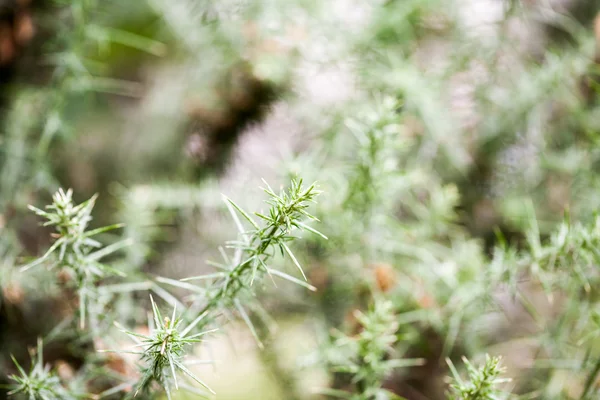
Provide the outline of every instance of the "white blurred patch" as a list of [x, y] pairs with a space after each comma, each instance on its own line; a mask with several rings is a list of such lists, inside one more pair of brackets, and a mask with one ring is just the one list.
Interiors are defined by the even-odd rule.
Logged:
[[504, 2], [497, 0], [457, 0], [457, 14], [458, 20], [468, 34], [473, 37], [477, 37], [482, 43], [491, 44], [495, 43], [498, 38], [498, 25], [505, 17]]

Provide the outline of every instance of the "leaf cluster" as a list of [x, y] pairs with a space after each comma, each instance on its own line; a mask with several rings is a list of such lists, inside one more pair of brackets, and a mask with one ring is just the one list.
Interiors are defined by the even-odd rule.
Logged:
[[505, 371], [501, 364], [501, 358], [486, 355], [485, 363], [478, 367], [474, 366], [466, 357], [462, 357], [468, 371], [468, 380], [464, 381], [459, 374], [451, 361], [447, 359], [448, 364], [452, 372], [454, 381], [450, 386], [449, 400], [495, 400], [506, 399], [508, 395], [500, 390], [498, 386], [511, 380], [501, 376]]
[[30, 205], [30, 209], [43, 218], [47, 219], [43, 226], [53, 226], [55, 230], [53, 237], [55, 241], [43, 256], [23, 267], [23, 270], [27, 270], [49, 260], [51, 268], [57, 268], [72, 275], [72, 285], [77, 289], [80, 299], [80, 324], [83, 329], [85, 325], [86, 313], [86, 301], [93, 301], [96, 284], [102, 279], [109, 276], [124, 276], [121, 272], [99, 261], [130, 244], [130, 240], [124, 240], [105, 246], [92, 237], [122, 227], [118, 224], [88, 230], [88, 225], [92, 218], [91, 215], [97, 195], [77, 205], [73, 203], [72, 190], [65, 191], [60, 189], [53, 195], [53, 203], [42, 210]]
[[338, 332], [334, 332], [335, 339], [329, 352], [332, 359], [328, 360], [331, 370], [349, 374], [355, 387], [355, 393], [338, 390], [323, 390], [323, 393], [333, 397], [357, 400], [373, 400], [389, 398], [393, 395], [382, 387], [384, 381], [395, 369], [422, 365], [424, 360], [420, 359], [407, 359], [399, 358], [394, 346], [398, 340], [398, 331], [399, 325], [392, 301], [381, 298], [377, 298], [367, 313], [363, 313], [357, 310], [354, 314], [359, 326], [359, 332], [351, 336]]

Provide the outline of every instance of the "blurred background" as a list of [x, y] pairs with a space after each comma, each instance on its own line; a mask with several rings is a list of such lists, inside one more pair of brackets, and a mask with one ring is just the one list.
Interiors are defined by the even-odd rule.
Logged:
[[[600, 205], [600, 85], [600, 2], [593, 0], [222, 0], [211, 2], [195, 0], [0, 0], [0, 381], [14, 371], [10, 353], [27, 365], [27, 348], [40, 336], [49, 336], [45, 357], [62, 379], [77, 375], [88, 362], [84, 344], [55, 328], [75, 311], [51, 273], [41, 269], [22, 274], [17, 267], [49, 248], [49, 232], [26, 206], [49, 204], [56, 188], [72, 188], [78, 203], [98, 193], [92, 226], [124, 222], [126, 227], [105, 239], [132, 238], [135, 242], [110, 261], [133, 281], [161, 276], [176, 279], [212, 272], [207, 260], [220, 258], [218, 247], [236, 236], [236, 229], [222, 200], [222, 192], [248, 210], [265, 210], [262, 178], [277, 188], [296, 175], [324, 191], [313, 210], [328, 241], [308, 236], [293, 246], [316, 293], [291, 285], [272, 286], [268, 278], [257, 295], [275, 325], [257, 322], [266, 345], [260, 351], [245, 324], [233, 322], [211, 341], [210, 355], [217, 361], [215, 368], [200, 365], [196, 371], [217, 393], [217, 399], [320, 399], [319, 389], [348, 387], [348, 377], [331, 369], [331, 329], [354, 332], [353, 310], [367, 308], [375, 294], [386, 296], [407, 322], [397, 330], [396, 353], [426, 359], [426, 365], [399, 370], [386, 380], [385, 387], [409, 400], [444, 399], [449, 371], [444, 359], [502, 354], [515, 392], [535, 398], [581, 398], [589, 363], [599, 354], [597, 346], [574, 345], [595, 329], [589, 321], [596, 308], [596, 270], [582, 272], [587, 283], [585, 300], [568, 295], [582, 290], [581, 282], [550, 290], [524, 270], [496, 278], [497, 248], [505, 243], [512, 256], [529, 247], [532, 222], [541, 241], [548, 239], [566, 216], [573, 222], [591, 223]], [[144, 324], [148, 293], [136, 292], [112, 302], [109, 314], [132, 325]], [[503, 289], [508, 278], [520, 289], [517, 298]], [[183, 288], [164, 287], [173, 297], [186, 300]], [[276, 259], [291, 274], [295, 266]]]

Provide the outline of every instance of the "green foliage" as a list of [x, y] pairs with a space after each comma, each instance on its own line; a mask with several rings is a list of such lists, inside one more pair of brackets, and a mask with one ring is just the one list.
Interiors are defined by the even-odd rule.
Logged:
[[[265, 222], [262, 227], [245, 211], [230, 199], [224, 198], [238, 227], [241, 240], [229, 242], [228, 247], [235, 250], [232, 260], [223, 253], [226, 264], [214, 264], [220, 271], [212, 274], [182, 279], [181, 283], [161, 277], [158, 281], [203, 293], [199, 298], [203, 303], [194, 303], [186, 313], [198, 316], [180, 332], [177, 328], [182, 321], [176, 318], [174, 307], [172, 318], [161, 322], [162, 318], [158, 309], [152, 300], [154, 319], [153, 335], [137, 344], [147, 346], [140, 354], [147, 365], [139, 382], [137, 391], [147, 391], [153, 381], [160, 382], [170, 399], [171, 380], [178, 387], [175, 370], [179, 369], [213, 393], [202, 381], [191, 373], [180, 360], [183, 354], [183, 345], [200, 341], [199, 337], [215, 330], [208, 330], [185, 336], [195, 329], [203, 329], [220, 314], [232, 308], [238, 311], [261, 347], [262, 347], [255, 328], [242, 304], [255, 308], [250, 302], [253, 292], [254, 281], [267, 274], [272, 277], [276, 276], [314, 290], [312, 286], [292, 276], [268, 266], [269, 261], [275, 249], [289, 257], [302, 274], [304, 274], [296, 258], [288, 246], [289, 242], [296, 238], [290, 234], [296, 229], [306, 230], [312, 233], [321, 234], [304, 223], [303, 219], [316, 219], [305, 210], [319, 193], [314, 184], [304, 188], [301, 180], [293, 180], [288, 190], [277, 194], [268, 186], [264, 190], [269, 196], [267, 203], [271, 206], [267, 215], [254, 213]], [[182, 282], [198, 279], [209, 282], [205, 288], [196, 288]], [[254, 228], [246, 231], [236, 213], [240, 214]], [[195, 309], [195, 305], [205, 303], [199, 311]], [[126, 332], [132, 337], [141, 336], [131, 332]]]
[[42, 341], [38, 339], [38, 346], [32, 354], [31, 367], [30, 371], [26, 372], [19, 364], [13, 356], [12, 359], [20, 375], [10, 375], [9, 379], [15, 382], [10, 388], [9, 396], [18, 395], [22, 394], [30, 400], [49, 400], [58, 398], [68, 400], [76, 398], [65, 390], [61, 384], [59, 378], [50, 371], [49, 365], [45, 365], [43, 361], [43, 345]]
[[[269, 275], [275, 284], [274, 276], [315, 291], [313, 286], [280, 270], [270, 267], [270, 260], [278, 249], [282, 256], [287, 255], [302, 275], [306, 279], [301, 266], [289, 247], [288, 243], [296, 238], [292, 232], [305, 230], [325, 238], [321, 233], [306, 224], [305, 220], [317, 220], [306, 210], [319, 193], [314, 184], [304, 188], [301, 180], [293, 180], [287, 191], [283, 190], [277, 195], [268, 184], [264, 190], [270, 198], [266, 201], [270, 206], [268, 213], [253, 213], [263, 221], [261, 225], [249, 214], [233, 201], [227, 198], [225, 200], [238, 229], [240, 240], [228, 242], [227, 247], [234, 250], [232, 257], [223, 252], [224, 263], [213, 263], [219, 272], [195, 277], [184, 278], [182, 281], [200, 280], [209, 282], [208, 288], [192, 287], [195, 292], [200, 292], [199, 300], [205, 304], [195, 313], [213, 318], [224, 309], [234, 307], [240, 314], [261, 347], [262, 345], [248, 315], [242, 304], [246, 304], [251, 307], [257, 307], [251, 300], [253, 293], [255, 280], [259, 282], [264, 275]], [[189, 289], [190, 286], [162, 278], [162, 282]], [[238, 215], [251, 226], [250, 230], [245, 229]], [[212, 319], [208, 318], [199, 326], [203, 326]]]
[[355, 393], [338, 390], [323, 390], [322, 393], [332, 397], [359, 400], [372, 400], [393, 398], [394, 394], [382, 388], [385, 378], [389, 377], [394, 369], [422, 365], [425, 360], [419, 359], [390, 358], [394, 351], [394, 346], [398, 340], [397, 334], [398, 328], [397, 316], [393, 311], [393, 305], [390, 301], [383, 299], [377, 299], [370, 310], [366, 314], [356, 311], [355, 316], [360, 326], [359, 331], [356, 335], [350, 336], [337, 332], [331, 351], [330, 368], [334, 371], [350, 374], [355, 389]]
[[[272, 277], [276, 276], [313, 290], [312, 286], [292, 276], [267, 266], [277, 249], [283, 255], [287, 255], [305, 278], [302, 268], [287, 244], [296, 238], [291, 234], [296, 230], [303, 230], [325, 237], [302, 220], [317, 220], [306, 210], [319, 193], [314, 184], [304, 188], [301, 180], [292, 180], [289, 190], [276, 194], [267, 183], [265, 191], [269, 196], [269, 210], [267, 214], [255, 213], [264, 222], [262, 227], [246, 212], [230, 199], [224, 198], [238, 227], [241, 241], [232, 241], [227, 245], [235, 251], [232, 260], [223, 253], [225, 261], [232, 264], [214, 264], [223, 271], [204, 276], [188, 278], [182, 281], [201, 279], [213, 283], [201, 291], [203, 305], [199, 312], [195, 306], [202, 303], [195, 303], [186, 311], [186, 315], [198, 315], [185, 328], [181, 327], [183, 319], [175, 313], [179, 301], [175, 301], [171, 318], [163, 317], [151, 296], [153, 316], [149, 321], [150, 334], [147, 336], [123, 329], [143, 350], [131, 352], [139, 355], [143, 364], [140, 377], [135, 386], [134, 396], [140, 392], [150, 396], [153, 392], [152, 385], [155, 381], [163, 388], [170, 400], [172, 387], [179, 388], [176, 371], [181, 371], [212, 393], [211, 389], [188, 369], [183, 362], [184, 346], [202, 341], [200, 337], [216, 329], [191, 333], [195, 330], [202, 329], [215, 319], [221, 312], [232, 307], [238, 311], [258, 341], [256, 331], [240, 299], [246, 300], [253, 295], [253, 284], [255, 280], [267, 274]], [[87, 230], [96, 196], [78, 205], [74, 205], [71, 190], [65, 192], [61, 189], [53, 196], [53, 203], [46, 207], [47, 211], [30, 206], [37, 215], [47, 218], [46, 226], [54, 226], [56, 231], [55, 242], [42, 257], [23, 268], [28, 269], [49, 260], [53, 261], [50, 266], [66, 270], [74, 274], [74, 285], [79, 293], [81, 328], [85, 327], [86, 303], [97, 297], [96, 287], [100, 279], [109, 274], [121, 276], [119, 272], [98, 261], [120, 249], [130, 241], [122, 240], [104, 248], [93, 236], [121, 227], [117, 225]], [[161, 282], [190, 289], [191, 285], [165, 278], [158, 278]], [[104, 395], [111, 394], [127, 387], [129, 382], [105, 391]], [[253, 229], [245, 230], [237, 214], [250, 224]], [[46, 379], [42, 376], [40, 380], [44, 389], [47, 380], [60, 386], [56, 379]], [[159, 288], [153, 288], [169, 300], [174, 298]], [[126, 283], [121, 290], [139, 290], [136, 285], [127, 288]], [[101, 305], [94, 308], [99, 315], [104, 312]], [[198, 393], [192, 386], [182, 384], [181, 386]], [[150, 288], [141, 283], [141, 289]], [[30, 387], [27, 380], [24, 387]]]
[[82, 203], [75, 205], [72, 198], [72, 190], [64, 191], [60, 189], [53, 195], [53, 203], [46, 207], [47, 212], [30, 205], [30, 209], [40, 216], [48, 220], [43, 226], [53, 226], [56, 232], [53, 236], [55, 241], [42, 257], [25, 266], [23, 270], [29, 269], [44, 262], [49, 261], [49, 268], [56, 268], [71, 275], [72, 285], [78, 290], [80, 307], [80, 325], [83, 329], [85, 325], [87, 304], [96, 298], [96, 287], [99, 280], [108, 276], [122, 276], [121, 272], [100, 262], [100, 260], [118, 251], [129, 244], [129, 240], [119, 241], [108, 246], [104, 246], [92, 237], [123, 226], [119, 224], [88, 230], [88, 225], [91, 220], [91, 213], [95, 204], [96, 196]]
[[207, 314], [202, 314], [190, 324], [184, 328], [181, 327], [182, 321], [176, 314], [176, 308], [173, 309], [172, 317], [163, 318], [157, 306], [151, 296], [153, 317], [149, 322], [151, 332], [149, 336], [142, 335], [131, 331], [123, 330], [142, 350], [132, 353], [139, 354], [143, 363], [140, 379], [135, 388], [134, 397], [141, 393], [149, 395], [152, 388], [152, 383], [157, 382], [163, 387], [169, 399], [171, 399], [171, 382], [174, 382], [175, 389], [179, 389], [176, 371], [180, 371], [201, 385], [211, 393], [215, 394], [206, 384], [192, 373], [185, 365], [182, 359], [184, 354], [184, 347], [201, 341], [200, 337], [211, 332], [209, 331], [188, 335]]
[[455, 400], [495, 400], [507, 398], [507, 394], [503, 393], [498, 389], [498, 385], [510, 381], [510, 379], [500, 377], [504, 371], [501, 365], [501, 359], [498, 357], [491, 357], [486, 354], [486, 359], [484, 364], [477, 368], [468, 359], [463, 358], [468, 374], [468, 381], [463, 381], [451, 361], [447, 360], [452, 372], [454, 381], [451, 385], [451, 393], [448, 399]]
[[[33, 398], [178, 398], [180, 388], [210, 398], [209, 379], [189, 366], [214, 360], [193, 360], [204, 339], [236, 327], [227, 323], [239, 317], [268, 357], [260, 357], [286, 399], [313, 400], [311, 384], [287, 353], [301, 347], [275, 328], [274, 320], [301, 320], [302, 345], [320, 348], [312, 363], [330, 384], [320, 391], [328, 396], [359, 400], [406, 399], [507, 399], [499, 358], [490, 357], [478, 368], [466, 360], [501, 353], [514, 384], [509, 391], [526, 399], [594, 399], [599, 395], [600, 357], [599, 276], [600, 246], [599, 191], [598, 32], [592, 26], [598, 6], [591, 1], [548, 2], [403, 0], [375, 1], [264, 0], [253, 2], [225, 0], [212, 4], [189, 0], [105, 1], [59, 0], [36, 9], [38, 2], [12, 2], [22, 7], [6, 21], [0, 14], [0, 78], [3, 94], [0, 125], [0, 384], [11, 382], [11, 395]], [[2, 64], [23, 18], [32, 16], [38, 36], [29, 48], [17, 48], [15, 64]], [[255, 212], [248, 178], [261, 175], [276, 183], [283, 176], [292, 184], [278, 192], [266, 184], [267, 208]], [[41, 341], [30, 372], [22, 369], [24, 350], [37, 336], [44, 338], [47, 365], [43, 365]], [[53, 193], [51, 204], [43, 209], [29, 206], [46, 227], [40, 229], [25, 205], [41, 203]], [[325, 194], [309, 212], [320, 190], [295, 177], [317, 182]], [[130, 352], [113, 324], [136, 342]], [[238, 364], [227, 359], [220, 367], [226, 377]], [[42, 255], [21, 269], [15, 268], [34, 253]], [[466, 377], [453, 365], [464, 355]], [[169, 307], [169, 317], [163, 318], [159, 306]], [[236, 201], [219, 197], [225, 189]], [[77, 204], [72, 196], [90, 199]]]
[[521, 268], [528, 268], [533, 276], [541, 282], [548, 294], [559, 288], [571, 292], [575, 297], [582, 287], [588, 295], [595, 284], [597, 277], [593, 270], [594, 266], [600, 259], [600, 255], [597, 250], [600, 239], [600, 219], [596, 216], [592, 222], [585, 225], [579, 222], [572, 223], [567, 215], [565, 219], [543, 244], [535, 217], [531, 217], [532, 225], [526, 232], [528, 250], [515, 258], [511, 257], [509, 248], [498, 248], [495, 256], [499, 260], [503, 260], [506, 255], [509, 265], [505, 264], [506, 271], [510, 274], [518, 273]]

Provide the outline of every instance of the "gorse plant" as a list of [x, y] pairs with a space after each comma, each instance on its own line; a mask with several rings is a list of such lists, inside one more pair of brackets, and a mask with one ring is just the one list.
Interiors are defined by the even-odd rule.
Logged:
[[[598, 294], [600, 255], [600, 150], [597, 71], [600, 64], [600, 19], [597, 0], [540, 1], [336, 0], [239, 1], [145, 0], [135, 2], [88, 0], [0, 1], [0, 398], [8, 393], [16, 399], [172, 399], [199, 396], [251, 400], [269, 398], [312, 400], [315, 385], [328, 397], [356, 400], [422, 399], [490, 400], [507, 398], [586, 400], [600, 397], [600, 298]], [[218, 336], [237, 328], [234, 319], [248, 326], [235, 333], [267, 350], [239, 364], [223, 355]], [[282, 190], [265, 185], [266, 206], [257, 212], [246, 197], [248, 174], [292, 178]], [[295, 365], [296, 355], [318, 348], [318, 381]], [[480, 366], [470, 363], [486, 354], [502, 354], [514, 383], [506, 385], [499, 359], [489, 356]], [[222, 358], [221, 378], [193, 368]], [[27, 347], [40, 340], [30, 371], [23, 367]], [[58, 186], [74, 190], [57, 190], [46, 209], [25, 206], [53, 193]], [[313, 207], [320, 191], [295, 177], [318, 183], [326, 195]], [[218, 343], [205, 358], [205, 340]], [[42, 255], [19, 270], [24, 257]], [[234, 201], [219, 195], [225, 186]]]
[[[214, 393], [204, 382], [189, 370], [184, 359], [186, 352], [185, 347], [201, 341], [201, 337], [216, 330], [205, 327], [215, 323], [217, 316], [231, 308], [238, 312], [260, 345], [256, 331], [247, 312], [241, 304], [247, 304], [254, 309], [260, 306], [248, 302], [253, 295], [253, 284], [265, 275], [282, 278], [315, 291], [313, 286], [284, 272], [269, 266], [276, 250], [289, 257], [305, 279], [304, 272], [289, 246], [295, 230], [303, 230], [326, 237], [306, 224], [306, 220], [316, 220], [307, 210], [319, 193], [314, 184], [304, 188], [301, 180], [293, 180], [288, 190], [277, 194], [267, 185], [265, 191], [269, 196], [269, 211], [265, 214], [255, 213], [264, 223], [262, 227], [245, 211], [229, 198], [225, 200], [239, 230], [240, 240], [231, 242], [227, 245], [235, 251], [230, 259], [223, 251], [224, 259], [231, 264], [214, 264], [220, 271], [209, 275], [187, 278], [182, 281], [201, 279], [212, 283], [202, 290], [188, 283], [159, 277], [158, 281], [203, 293], [184, 312], [185, 316], [196, 315], [184, 326], [185, 320], [175, 312], [179, 301], [175, 301], [172, 316], [163, 318], [151, 295], [153, 317], [149, 319], [149, 334], [145, 335], [120, 328], [135, 341], [135, 347], [142, 349], [131, 351], [114, 351], [140, 355], [141, 365], [140, 377], [131, 382], [127, 381], [103, 392], [103, 397], [134, 386], [133, 397], [142, 392], [145, 396], [154, 396], [153, 383], [159, 383], [170, 400], [173, 389], [185, 388], [195, 393], [206, 394], [184, 383], [178, 382], [177, 370], [200, 384], [210, 393]], [[44, 225], [53, 226], [56, 232], [53, 236], [56, 240], [43, 256], [23, 268], [28, 269], [48, 261], [51, 268], [63, 269], [74, 276], [72, 284], [79, 293], [81, 329], [85, 327], [86, 303], [94, 299], [96, 287], [102, 278], [109, 276], [123, 276], [120, 272], [98, 260], [113, 253], [128, 245], [129, 240], [122, 240], [106, 247], [91, 237], [123, 226], [119, 224], [91, 230], [87, 230], [96, 196], [78, 205], [73, 204], [72, 191], [59, 189], [46, 211], [31, 206], [36, 214], [47, 219]], [[58, 380], [38, 376], [38, 371], [33, 376], [41, 382], [54, 382], [60, 387]], [[244, 229], [237, 213], [252, 226], [251, 230]], [[103, 310], [93, 307], [99, 314]], [[164, 293], [164, 298], [173, 298]]]
[[422, 365], [425, 360], [419, 359], [412, 359], [394, 358], [394, 346], [398, 340], [397, 332], [399, 327], [393, 305], [389, 300], [378, 298], [366, 314], [356, 310], [354, 314], [359, 325], [358, 331], [355, 335], [349, 336], [337, 331], [332, 350], [332, 359], [327, 361], [331, 364], [330, 368], [334, 371], [349, 374], [354, 388], [353, 392], [329, 389], [320, 391], [330, 397], [357, 400], [373, 400], [393, 398], [394, 394], [382, 388], [385, 379], [390, 376], [392, 371], [398, 368]]
[[479, 367], [475, 367], [469, 360], [463, 357], [463, 360], [466, 366], [468, 374], [468, 381], [463, 381], [453, 364], [449, 359], [447, 361], [453, 375], [453, 382], [450, 387], [451, 388], [449, 400], [498, 400], [508, 398], [508, 394], [501, 391], [498, 387], [499, 385], [510, 381], [510, 379], [500, 376], [504, 373], [504, 369], [501, 365], [501, 359], [498, 357], [491, 357], [487, 354], [485, 363]]
[[368, 215], [371, 208], [385, 201], [382, 195], [389, 186], [399, 182], [393, 180], [400, 175], [399, 155], [405, 142], [401, 136], [399, 123], [401, 119], [400, 112], [403, 102], [393, 97], [380, 95], [375, 98], [373, 108], [365, 110], [361, 113], [360, 117], [350, 118], [344, 123], [358, 144], [355, 156], [356, 160], [351, 165], [353, 169], [348, 186], [344, 207], [356, 213], [364, 213]]
[[[173, 308], [172, 316], [163, 318], [151, 295], [153, 317], [149, 321], [150, 332], [148, 336], [126, 330], [122, 331], [130, 336], [141, 350], [131, 353], [140, 355], [142, 363], [141, 377], [137, 383], [133, 393], [134, 397], [141, 393], [148, 396], [152, 387], [152, 383], [156, 382], [163, 387], [168, 398], [171, 399], [172, 384], [176, 390], [180, 385], [190, 391], [197, 393], [199, 392], [188, 385], [179, 383], [176, 372], [180, 371], [201, 385], [211, 393], [216, 394], [209, 387], [186, 367], [182, 359], [185, 353], [184, 347], [201, 341], [200, 337], [213, 331], [200, 332], [192, 335], [188, 335], [207, 314], [202, 314], [186, 327], [181, 327], [182, 321], [180, 317], [176, 315], [176, 307]], [[127, 382], [124, 386], [130, 386]]]
[[12, 359], [19, 373], [18, 375], [10, 375], [9, 379], [16, 382], [8, 387], [12, 390], [7, 393], [10, 396], [22, 394], [30, 400], [50, 400], [59, 399], [70, 400], [75, 398], [68, 393], [61, 384], [59, 377], [54, 374], [50, 369], [50, 365], [44, 364], [43, 357], [43, 344], [41, 339], [38, 339], [37, 349], [31, 350], [31, 367], [29, 372], [25, 371], [13, 356]]
[[503, 264], [507, 275], [514, 289], [515, 279], [525, 270], [541, 283], [545, 291], [549, 294], [558, 289], [576, 292], [583, 288], [585, 293], [589, 295], [597, 282], [598, 276], [595, 272], [595, 266], [600, 260], [600, 255], [597, 250], [600, 243], [600, 217], [595, 216], [591, 223], [572, 222], [567, 214], [562, 222], [550, 235], [547, 241], [542, 242], [539, 227], [535, 215], [530, 218], [531, 223], [525, 234], [528, 248], [520, 254], [514, 254], [506, 243], [501, 242], [496, 251], [495, 258]]
[[88, 225], [92, 218], [91, 215], [97, 196], [77, 205], [74, 204], [72, 197], [72, 190], [65, 191], [60, 188], [53, 197], [53, 203], [46, 207], [46, 211], [30, 206], [30, 209], [47, 220], [43, 225], [55, 227], [55, 233], [51, 236], [56, 240], [42, 257], [22, 268], [26, 270], [47, 261], [50, 268], [55, 268], [62, 272], [66, 272], [72, 280], [71, 286], [75, 288], [79, 294], [80, 322], [81, 329], [85, 326], [87, 303], [94, 300], [96, 287], [100, 280], [108, 276], [124, 276], [121, 272], [105, 264], [101, 263], [101, 259], [110, 255], [130, 244], [129, 240], [120, 241], [104, 247], [94, 236], [123, 227], [119, 224], [88, 230]]
[[[158, 382], [165, 390], [170, 399], [172, 387], [179, 388], [176, 373], [177, 369], [201, 385], [210, 392], [214, 393], [202, 380], [194, 375], [184, 364], [181, 359], [184, 354], [184, 345], [200, 342], [200, 337], [217, 330], [204, 328], [215, 321], [216, 317], [232, 308], [238, 312], [251, 331], [258, 343], [262, 346], [249, 316], [242, 304], [257, 307], [249, 302], [253, 295], [252, 284], [266, 274], [279, 277], [314, 290], [312, 286], [292, 276], [268, 266], [269, 260], [273, 255], [274, 249], [288, 256], [304, 276], [301, 266], [287, 244], [295, 238], [291, 234], [296, 229], [300, 229], [324, 236], [301, 221], [305, 219], [315, 219], [306, 209], [319, 193], [314, 184], [304, 188], [301, 180], [293, 180], [289, 189], [277, 194], [267, 185], [265, 191], [270, 197], [267, 203], [271, 206], [267, 215], [254, 213], [266, 222], [262, 227], [245, 211], [229, 198], [225, 199], [239, 230], [242, 240], [230, 242], [228, 246], [235, 250], [231, 264], [213, 264], [222, 271], [207, 275], [182, 279], [182, 281], [199, 280], [215, 281], [201, 291], [200, 302], [196, 302], [186, 311], [186, 315], [194, 314], [198, 316], [184, 328], [179, 327], [184, 321], [176, 315], [175, 306], [172, 317], [163, 319], [157, 306], [152, 299], [153, 316], [150, 336], [144, 336], [130, 331], [126, 331], [144, 350], [139, 352], [145, 365], [142, 369], [142, 376], [136, 386], [135, 393], [148, 391], [151, 387], [152, 382]], [[190, 285], [159, 277], [162, 282], [188, 289]], [[255, 229], [245, 230], [235, 212], [239, 213]], [[187, 384], [181, 386], [193, 391]], [[231, 260], [224, 253], [225, 261]], [[199, 312], [198, 305], [203, 303]]]
[[[287, 255], [306, 281], [306, 277], [300, 264], [287, 244], [295, 239], [294, 230], [305, 230], [326, 239], [323, 234], [306, 224], [305, 220], [317, 220], [306, 210], [319, 193], [314, 184], [304, 188], [301, 180], [292, 180], [289, 190], [276, 194], [270, 186], [264, 189], [268, 196], [269, 211], [265, 214], [257, 212], [254, 215], [264, 222], [260, 224], [253, 217], [230, 199], [224, 198], [239, 231], [239, 240], [229, 242], [227, 247], [233, 249], [232, 257], [223, 252], [224, 263], [212, 263], [219, 272], [201, 276], [186, 278], [181, 281], [207, 280], [213, 282], [205, 288], [194, 288], [194, 291], [202, 291], [197, 301], [200, 315], [208, 314], [209, 318], [201, 326], [205, 325], [222, 311], [232, 307], [238, 311], [250, 329], [260, 346], [261, 345], [255, 330], [247, 313], [242, 304], [252, 307], [259, 306], [250, 300], [253, 294], [252, 286], [264, 276], [269, 275], [275, 284], [275, 277], [284, 279], [314, 291], [313, 286], [269, 265], [277, 250], [282, 256]], [[188, 289], [190, 286], [163, 279], [162, 281]], [[250, 224], [250, 230], [243, 227], [242, 220]], [[241, 216], [241, 221], [237, 214]]]

